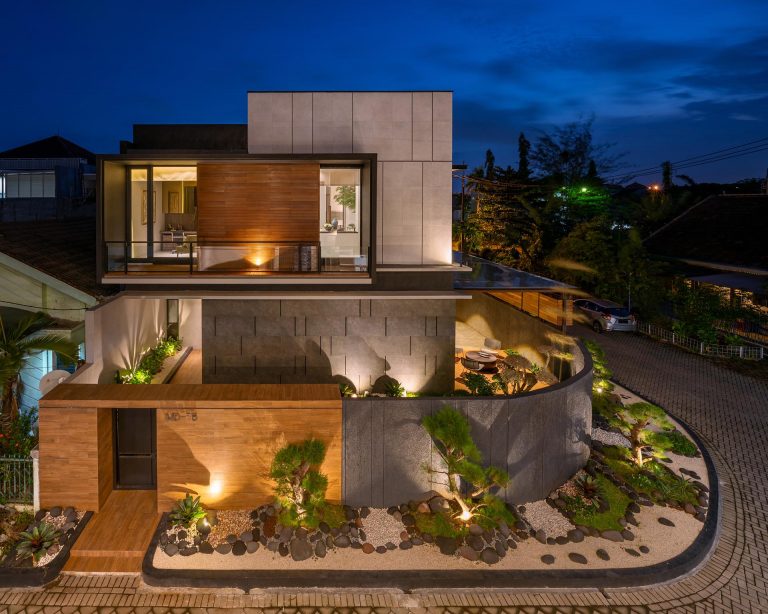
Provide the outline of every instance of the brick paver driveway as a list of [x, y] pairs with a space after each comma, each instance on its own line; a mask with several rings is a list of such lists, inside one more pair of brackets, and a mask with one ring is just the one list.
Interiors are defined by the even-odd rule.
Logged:
[[[223, 608], [249, 611], [358, 612], [417, 611], [444, 612], [637, 612], [658, 611], [681, 612], [768, 612], [768, 496], [768, 383], [725, 370], [701, 358], [641, 337], [622, 334], [599, 335], [617, 382], [661, 405], [696, 429], [712, 454], [722, 482], [722, 533], [715, 553], [705, 565], [690, 576], [667, 585], [632, 591], [613, 590], [574, 592], [516, 592], [475, 589], [458, 591], [419, 591], [411, 593], [365, 591], [294, 593], [277, 590], [248, 594], [219, 592], [151, 590], [141, 586], [137, 577], [125, 576], [65, 576], [57, 585], [44, 591], [19, 590], [0, 592], [0, 604], [9, 604], [7, 611], [55, 612], [183, 612], [206, 608]], [[581, 328], [576, 334], [597, 339], [593, 332]]]

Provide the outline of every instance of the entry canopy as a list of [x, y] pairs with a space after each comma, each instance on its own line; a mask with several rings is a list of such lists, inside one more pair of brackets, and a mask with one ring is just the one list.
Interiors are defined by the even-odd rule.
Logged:
[[497, 290], [501, 291], [516, 290], [551, 292], [564, 292], [575, 288], [571, 285], [493, 262], [479, 257], [453, 251], [453, 259], [455, 263], [471, 268], [471, 271], [462, 271], [454, 273], [454, 288], [464, 290]]

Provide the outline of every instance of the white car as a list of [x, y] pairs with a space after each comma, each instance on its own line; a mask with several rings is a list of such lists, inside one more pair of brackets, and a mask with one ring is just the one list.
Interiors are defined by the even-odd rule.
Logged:
[[631, 314], [629, 309], [613, 302], [599, 299], [578, 299], [573, 302], [589, 319], [589, 324], [596, 332], [601, 333], [611, 331], [619, 331], [636, 332], [636, 321], [634, 315]]

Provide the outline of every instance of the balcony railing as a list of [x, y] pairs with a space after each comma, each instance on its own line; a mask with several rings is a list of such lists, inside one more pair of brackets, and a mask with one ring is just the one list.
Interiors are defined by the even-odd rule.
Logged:
[[104, 241], [105, 273], [110, 274], [137, 275], [172, 274], [179, 275], [306, 275], [326, 273], [368, 273], [370, 259], [368, 254], [322, 255], [320, 242], [265, 242], [225, 241], [221, 242], [185, 240], [172, 243], [140, 241]]

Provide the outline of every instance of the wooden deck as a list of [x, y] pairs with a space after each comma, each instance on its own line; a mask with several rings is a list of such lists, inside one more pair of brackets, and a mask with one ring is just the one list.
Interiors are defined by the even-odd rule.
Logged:
[[151, 540], [160, 518], [156, 503], [156, 491], [124, 490], [115, 490], [110, 495], [102, 511], [95, 513], [72, 548], [70, 557], [65, 566], [63, 571], [94, 572], [140, 572], [142, 560]]
[[202, 384], [202, 350], [196, 349], [190, 352], [178, 369], [168, 384]]

